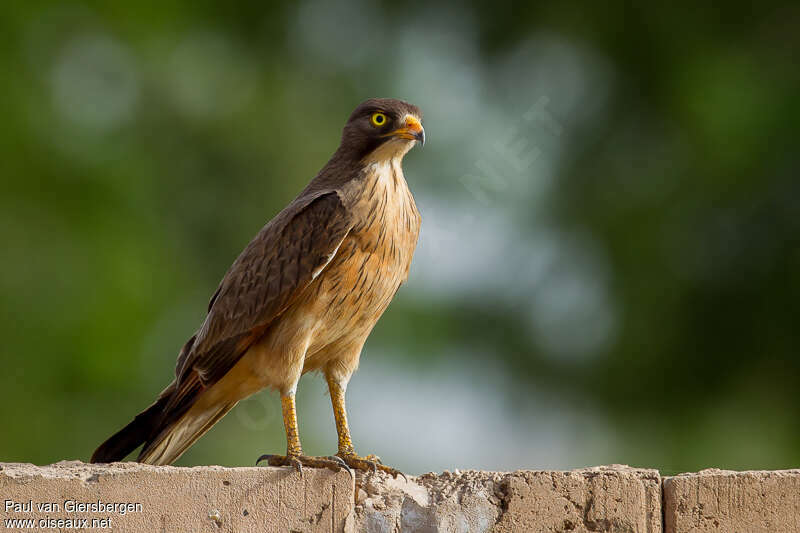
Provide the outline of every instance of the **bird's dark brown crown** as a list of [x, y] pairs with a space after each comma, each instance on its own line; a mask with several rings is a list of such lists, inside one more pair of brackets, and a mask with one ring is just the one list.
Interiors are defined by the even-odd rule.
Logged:
[[365, 116], [369, 117], [373, 112], [380, 111], [393, 115], [396, 119], [400, 119], [406, 114], [410, 114], [415, 116], [421, 121], [423, 117], [421, 111], [417, 106], [401, 100], [388, 98], [371, 98], [358, 105], [351, 114], [348, 120], [348, 125], [359, 118]]

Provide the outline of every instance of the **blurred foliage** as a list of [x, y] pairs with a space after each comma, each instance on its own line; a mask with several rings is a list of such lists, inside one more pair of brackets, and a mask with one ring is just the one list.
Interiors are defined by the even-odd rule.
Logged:
[[[2, 358], [0, 460], [44, 463], [88, 456], [97, 444], [146, 406], [169, 380], [177, 351], [201, 321], [207, 300], [236, 254], [265, 222], [294, 197], [334, 151], [345, 119], [356, 104], [371, 95], [407, 98], [425, 110], [429, 145], [408, 155], [405, 173], [423, 209], [423, 249], [444, 215], [480, 213], [471, 227], [448, 232], [450, 247], [427, 244], [427, 255], [371, 337], [365, 354], [404, 370], [405, 380], [382, 413], [386, 442], [417, 427], [391, 428], [414, 394], [414, 380], [455, 357], [511, 376], [497, 386], [474, 376], [460, 382], [465, 393], [493, 399], [528, 431], [494, 438], [520, 441], [504, 465], [539, 467], [615, 462], [662, 468], [667, 473], [706, 467], [781, 468], [800, 464], [800, 326], [800, 153], [797, 140], [800, 86], [800, 7], [795, 3], [729, 3], [723, 8], [686, 3], [661, 7], [579, 2], [503, 4], [425, 3], [230, 3], [163, 0], [159, 2], [11, 3], [0, 12], [2, 194], [0, 198], [0, 354]], [[262, 395], [240, 407], [181, 459], [181, 463], [249, 464], [261, 452], [283, 450], [284, 440], [275, 396]], [[471, 195], [462, 177], [475, 172], [476, 158], [492, 155], [497, 138], [543, 95], [557, 127], [515, 137], [544, 154], [518, 173], [522, 180], [479, 181], [480, 196]], [[605, 440], [566, 457], [547, 454], [553, 445], [535, 418], [513, 415], [536, 396], [552, 411], [587, 413], [602, 429], [567, 419], [562, 441]], [[310, 453], [329, 453], [336, 442], [321, 383], [305, 379], [300, 401], [301, 432]], [[439, 444], [453, 460], [431, 465], [422, 446], [397, 464], [413, 472], [432, 467], [497, 466], [487, 446], [485, 459], [462, 465], [458, 451], [467, 427], [447, 430]], [[532, 272], [547, 250], [560, 250], [566, 261], [543, 276]], [[357, 444], [376, 422], [353, 415]], [[394, 376], [373, 366], [369, 379], [389, 382]], [[545, 243], [524, 255], [518, 243]], [[531, 188], [549, 172], [552, 177], [538, 193]], [[480, 428], [487, 422], [476, 413], [470, 424]], [[356, 373], [350, 394], [364, 384]], [[459, 377], [461, 362], [446, 367]], [[455, 401], [443, 395], [428, 403]]]

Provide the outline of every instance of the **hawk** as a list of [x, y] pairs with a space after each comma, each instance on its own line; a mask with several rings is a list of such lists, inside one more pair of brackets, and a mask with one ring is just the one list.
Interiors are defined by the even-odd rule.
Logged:
[[[96, 463], [119, 461], [142, 444], [137, 461], [157, 465], [171, 464], [240, 401], [267, 387], [280, 393], [287, 443], [286, 455], [262, 455], [256, 463], [267, 459], [268, 465], [362, 470], [381, 470], [397, 476], [398, 471], [381, 463], [377, 457], [356, 455], [346, 418], [345, 392], [351, 376], [356, 369], [365, 340], [407, 276], [418, 238], [421, 218], [402, 172], [402, 158], [418, 142], [424, 145], [425, 137], [420, 109], [397, 99], [369, 99], [355, 108], [344, 127], [340, 145], [324, 167], [288, 206], [266, 224], [235, 260], [211, 298], [204, 322], [179, 352], [173, 382], [161, 392], [155, 402], [97, 448], [90, 461]], [[295, 394], [300, 377], [310, 371], [321, 371], [328, 385], [338, 436], [338, 453], [333, 457], [304, 456], [298, 431]]]

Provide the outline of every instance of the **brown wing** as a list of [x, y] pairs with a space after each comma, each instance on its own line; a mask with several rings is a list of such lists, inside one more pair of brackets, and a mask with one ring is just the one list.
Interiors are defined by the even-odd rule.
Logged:
[[224, 277], [210, 303], [207, 318], [195, 337], [187, 343], [179, 358], [176, 373], [179, 386], [184, 379], [192, 380], [192, 373], [204, 387], [214, 383], [227, 373], [253, 341], [282, 313], [287, 309], [298, 295], [330, 261], [352, 225], [351, 217], [336, 191], [328, 191], [295, 202], [264, 227], [239, 256]]

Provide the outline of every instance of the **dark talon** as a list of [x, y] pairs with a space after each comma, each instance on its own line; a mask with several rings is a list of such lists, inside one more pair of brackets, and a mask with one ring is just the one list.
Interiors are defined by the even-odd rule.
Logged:
[[255, 464], [257, 466], [261, 461], [265, 460], [269, 461], [270, 457], [271, 458], [275, 456], [271, 454], [262, 454], [257, 460]]
[[302, 479], [303, 476], [303, 469], [301, 461], [297, 458], [292, 456], [290, 460], [291, 464], [299, 474]]
[[335, 455], [325, 457], [328, 459], [335, 462], [344, 468], [349, 468], [347, 464], [344, 461], [344, 460], [339, 457]]
[[397, 475], [399, 475], [403, 477], [406, 483], [408, 482], [408, 480], [406, 476], [403, 472], [397, 471], [394, 476], [395, 480], [397, 477]]
[[337, 456], [333, 455], [326, 458], [335, 462], [341, 466], [343, 468], [348, 470], [349, 471], [351, 470], [349, 466], [343, 459]]
[[347, 463], [341, 458], [337, 456], [334, 455], [326, 457], [340, 465], [343, 469], [347, 470], [353, 480], [355, 480], [355, 475], [353, 471]]

